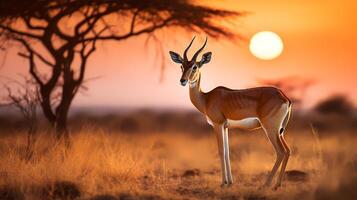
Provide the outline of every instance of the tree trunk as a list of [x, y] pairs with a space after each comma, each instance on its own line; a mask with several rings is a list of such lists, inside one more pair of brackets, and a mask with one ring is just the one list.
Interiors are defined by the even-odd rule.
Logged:
[[44, 115], [52, 127], [55, 126], [56, 118], [55, 114], [53, 112], [51, 104], [51, 94], [45, 86], [42, 86], [41, 89], [41, 94], [40, 92], [41, 98], [41, 107]]
[[73, 99], [74, 99], [75, 82], [71, 81], [74, 79], [69, 79], [69, 80], [65, 78], [64, 85], [62, 86], [62, 90], [61, 101], [56, 110], [56, 133], [58, 138], [62, 138], [62, 137], [67, 141], [69, 141], [69, 132], [67, 126], [67, 122], [69, 110]]
[[60, 104], [60, 105], [57, 109], [55, 127], [55, 131], [56, 137], [59, 142], [64, 142], [64, 143], [67, 148], [71, 146], [71, 142], [70, 133], [67, 126], [67, 119], [70, 106], [69, 107], [71, 100], [67, 100], [67, 99], [65, 100], [70, 102], [67, 104]]
[[41, 92], [41, 99], [42, 97], [41, 107], [44, 114], [44, 115], [50, 124], [54, 129], [57, 139], [69, 139], [69, 133], [67, 127], [67, 119], [70, 107], [71, 104], [74, 97], [73, 92], [74, 88], [72, 84], [65, 83], [62, 87], [63, 87], [63, 89], [61, 97], [60, 102], [55, 111], [56, 112], [53, 111], [50, 94], [46, 92]]
[[68, 135], [67, 122], [67, 116], [64, 114], [59, 115], [56, 119], [55, 126], [56, 135], [58, 139], [59, 139], [64, 136], [65, 137], [69, 136]]
[[56, 134], [58, 139], [64, 138], [65, 139], [69, 139], [69, 133], [67, 125], [67, 120], [70, 107], [73, 98], [70, 96], [63, 95], [62, 100], [60, 104], [57, 109], [56, 116], [55, 128]]

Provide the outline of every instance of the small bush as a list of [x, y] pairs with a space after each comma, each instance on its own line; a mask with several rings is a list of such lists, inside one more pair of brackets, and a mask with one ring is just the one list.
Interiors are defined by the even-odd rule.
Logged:
[[337, 96], [333, 96], [317, 104], [315, 108], [316, 111], [322, 114], [335, 114], [342, 115], [351, 114], [354, 109], [355, 109], [353, 105], [350, 101], [348, 101], [347, 97], [340, 95], [335, 95]]
[[0, 199], [3, 200], [25, 200], [24, 195], [18, 188], [7, 186], [4, 186], [0, 187]]

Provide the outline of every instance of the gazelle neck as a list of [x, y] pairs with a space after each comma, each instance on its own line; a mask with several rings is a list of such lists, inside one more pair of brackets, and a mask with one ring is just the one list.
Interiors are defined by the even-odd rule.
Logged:
[[205, 113], [205, 100], [204, 93], [201, 91], [200, 86], [201, 75], [199, 72], [198, 79], [197, 77], [196, 81], [192, 82], [189, 83], [189, 89], [190, 99], [192, 103], [201, 113]]

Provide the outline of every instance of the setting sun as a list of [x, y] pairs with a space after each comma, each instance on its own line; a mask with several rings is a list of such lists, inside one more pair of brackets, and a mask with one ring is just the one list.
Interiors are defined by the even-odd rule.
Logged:
[[275, 58], [279, 56], [282, 53], [283, 49], [283, 43], [281, 39], [276, 33], [268, 31], [264, 31], [256, 33], [252, 38], [251, 37], [249, 48], [251, 53], [256, 57], [260, 59], [266, 60], [270, 60]]

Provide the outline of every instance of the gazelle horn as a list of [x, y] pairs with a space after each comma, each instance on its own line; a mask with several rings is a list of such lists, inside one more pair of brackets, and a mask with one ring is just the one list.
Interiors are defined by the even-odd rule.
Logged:
[[187, 54], [187, 53], [193, 42], [195, 38], [195, 36], [194, 36], [189, 45], [185, 50], [184, 53], [183, 57], [184, 55], [184, 60], [187, 61], [188, 61]]
[[203, 50], [207, 43], [207, 36], [204, 44], [204, 45], [196, 52], [192, 58], [191, 62], [192, 61], [196, 61], [197, 57], [202, 50]]

